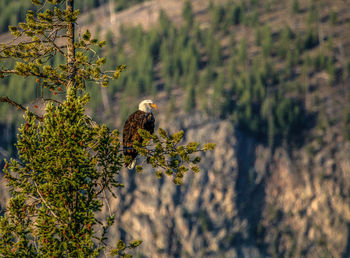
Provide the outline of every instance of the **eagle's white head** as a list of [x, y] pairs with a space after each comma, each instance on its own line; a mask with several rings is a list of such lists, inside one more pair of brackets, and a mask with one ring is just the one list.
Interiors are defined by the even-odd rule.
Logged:
[[142, 100], [144, 101], [140, 102], [139, 106], [139, 110], [143, 111], [144, 112], [152, 113], [152, 109], [158, 109], [156, 105], [157, 104], [154, 104], [152, 100]]

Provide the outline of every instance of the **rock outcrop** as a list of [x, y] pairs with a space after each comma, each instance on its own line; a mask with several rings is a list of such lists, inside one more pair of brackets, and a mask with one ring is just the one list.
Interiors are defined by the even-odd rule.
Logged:
[[118, 239], [142, 239], [144, 244], [135, 252], [146, 257], [244, 257], [295, 256], [314, 257], [318, 256], [345, 257], [349, 255], [350, 214], [349, 203], [349, 163], [348, 158], [349, 144], [338, 146], [333, 158], [322, 155], [322, 151], [314, 157], [301, 148], [290, 153], [283, 148], [278, 148], [272, 153], [268, 148], [236, 129], [230, 122], [209, 118], [199, 113], [177, 117], [169, 125], [163, 117], [159, 126], [173, 131], [185, 129], [185, 141], [215, 142], [217, 146], [215, 151], [207, 153], [202, 157], [200, 174], [187, 174], [182, 186], [175, 186], [169, 177], [158, 180], [151, 169], [146, 170], [141, 174], [125, 171], [121, 174], [122, 180], [126, 185], [117, 199], [110, 202], [111, 210], [118, 212], [118, 220], [111, 232], [111, 241], [114, 242]]

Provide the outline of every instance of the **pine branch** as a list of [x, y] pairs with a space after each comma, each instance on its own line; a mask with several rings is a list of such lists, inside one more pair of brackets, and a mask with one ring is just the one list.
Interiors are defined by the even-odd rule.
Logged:
[[[14, 69], [10, 70], [0, 70], [0, 78], [5, 77], [3, 76], [7, 76], [10, 74], [17, 74], [25, 76], [33, 76], [45, 79], [48, 79], [49, 77], [49, 76], [43, 73], [37, 73], [37, 74], [31, 71], [27, 71], [20, 74], [19, 74], [18, 70]], [[52, 81], [55, 80], [55, 83], [61, 85], [66, 85], [66, 82], [62, 80], [58, 77], [52, 77]], [[8, 102], [6, 101], [1, 101], [4, 102]]]
[[19, 72], [17, 70], [13, 69], [11, 70], [0, 70], [0, 79], [2, 74], [3, 77], [5, 74], [16, 74]]
[[[25, 107], [18, 103], [12, 100], [7, 97], [0, 97], [0, 102], [8, 103], [14, 106], [18, 109], [23, 111], [25, 112], [28, 110]], [[35, 116], [38, 120], [43, 121], [43, 117], [40, 116], [31, 112], [29, 112], [29, 114]]]

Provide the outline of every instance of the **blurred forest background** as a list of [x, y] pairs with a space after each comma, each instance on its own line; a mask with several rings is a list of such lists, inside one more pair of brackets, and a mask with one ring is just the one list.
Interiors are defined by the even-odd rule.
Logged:
[[[179, 202], [191, 194], [191, 190], [175, 190], [171, 194], [176, 204], [164, 204], [179, 210], [180, 223], [173, 214], [174, 229], [148, 221], [150, 232], [130, 226], [143, 238], [162, 238], [178, 232], [179, 239], [160, 242], [158, 247], [144, 247], [144, 254], [151, 252], [161, 255], [193, 255], [200, 250], [202, 255], [216, 257], [217, 253], [229, 257], [233, 255], [336, 257], [350, 257], [350, 165], [349, 161], [350, 121], [350, 2], [346, 0], [267, 0], [167, 1], [81, 0], [75, 2], [82, 14], [77, 31], [78, 35], [88, 28], [98, 37], [107, 41], [107, 46], [99, 54], [107, 57], [107, 69], [122, 64], [127, 64], [127, 70], [106, 89], [88, 85], [91, 96], [89, 111], [93, 118], [120, 129], [128, 115], [136, 109], [139, 101], [149, 97], [162, 104], [158, 120], [163, 127], [185, 129], [190, 141], [191, 130], [197, 129], [203, 138], [222, 143], [204, 165], [206, 173], [195, 185], [204, 196], [201, 201], [189, 199], [198, 205], [191, 208]], [[32, 107], [41, 97], [59, 99], [61, 92], [43, 91], [35, 80], [10, 76], [0, 81], [0, 96], [8, 96], [18, 102]], [[3, 103], [0, 107], [0, 158], [16, 155], [13, 144], [16, 140], [16, 129], [22, 120], [22, 113]], [[0, 43], [6, 43], [8, 26], [24, 20], [26, 11], [31, 7], [30, 1], [0, 0]], [[145, 213], [140, 206], [116, 203], [124, 213], [143, 221]], [[127, 176], [132, 186], [124, 194], [134, 193], [141, 183]], [[162, 196], [147, 197], [163, 206]], [[62, 61], [53, 57], [50, 62], [56, 65]], [[116, 229], [115, 233], [125, 237], [122, 229]], [[234, 203], [233, 209], [225, 210], [230, 202]], [[159, 182], [158, 192], [167, 183]], [[212, 179], [211, 172], [222, 179]], [[225, 218], [218, 221], [217, 212]], [[148, 207], [157, 207], [150, 200]]]

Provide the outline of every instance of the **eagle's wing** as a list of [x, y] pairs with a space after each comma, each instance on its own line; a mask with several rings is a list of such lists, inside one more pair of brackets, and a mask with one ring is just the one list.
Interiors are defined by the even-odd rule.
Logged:
[[123, 132], [123, 143], [124, 147], [128, 147], [132, 146], [134, 141], [139, 139], [140, 137], [137, 132], [138, 130], [141, 126], [143, 119], [144, 112], [141, 112], [137, 111], [135, 112], [129, 116], [124, 125]]
[[146, 130], [152, 134], [154, 133], [155, 124], [155, 120], [153, 114], [151, 113], [146, 113], [146, 114], [143, 119], [141, 126], [142, 129]]
[[[152, 113], [146, 113], [142, 111], [138, 110], [129, 116], [124, 125], [123, 132], [123, 139], [124, 155], [128, 157], [132, 160], [136, 159], [137, 154], [136, 150], [132, 148], [134, 141], [142, 142], [142, 139], [138, 133], [138, 129], [141, 128], [146, 130], [153, 134], [155, 121]], [[127, 167], [130, 164], [126, 164]]]

